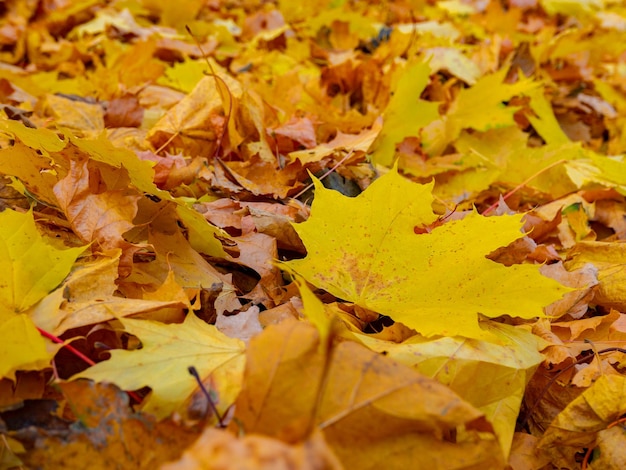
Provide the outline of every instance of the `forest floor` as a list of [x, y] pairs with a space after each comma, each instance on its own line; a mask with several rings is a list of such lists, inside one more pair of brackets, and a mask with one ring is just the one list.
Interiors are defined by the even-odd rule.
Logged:
[[185, 469], [285, 468], [572, 469], [626, 468], [626, 248], [626, 7], [617, 0], [526, 0], [270, 1], [47, 0], [2, 2], [0, 25], [0, 447], [0, 468]]

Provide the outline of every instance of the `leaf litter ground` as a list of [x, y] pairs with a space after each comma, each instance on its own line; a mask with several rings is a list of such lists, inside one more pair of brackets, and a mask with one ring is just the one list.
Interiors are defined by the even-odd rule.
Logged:
[[434, 2], [430, 1], [358, 2], [60, 2], [8, 2], [2, 20], [0, 62], [0, 247], [3, 276], [0, 285], [0, 468], [83, 468], [88, 461], [96, 468], [380, 468], [625, 468], [623, 367], [626, 344], [626, 301], [623, 242], [626, 237], [625, 89], [626, 11], [619, 2], [534, 0]]

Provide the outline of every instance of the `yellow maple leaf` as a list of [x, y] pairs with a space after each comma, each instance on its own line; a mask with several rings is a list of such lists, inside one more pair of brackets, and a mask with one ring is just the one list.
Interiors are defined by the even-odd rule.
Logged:
[[307, 249], [308, 257], [283, 264], [313, 284], [344, 300], [389, 316], [426, 336], [441, 335], [494, 340], [493, 335], [479, 328], [478, 314], [495, 317], [505, 314], [525, 318], [542, 316], [544, 307], [560, 298], [569, 289], [539, 273], [537, 265], [515, 265], [506, 267], [486, 258], [489, 253], [523, 236], [520, 230], [522, 215], [485, 217], [473, 212], [462, 220], [447, 223], [425, 234], [416, 234], [416, 229], [431, 224], [438, 218], [432, 211], [432, 185], [419, 185], [404, 179], [395, 170], [380, 178], [355, 199], [325, 188], [316, 180], [316, 195], [309, 220], [294, 226]]
[[393, 163], [396, 145], [401, 143], [406, 137], [419, 135], [421, 129], [439, 117], [438, 108], [440, 104], [430, 102], [420, 99], [420, 95], [428, 83], [431, 69], [428, 63], [419, 62], [411, 64], [402, 72], [393, 95], [385, 111], [383, 128], [373, 145], [374, 149], [372, 160], [383, 165], [389, 165]]
[[46, 349], [46, 345], [29, 316], [17, 313], [24, 312], [38, 302], [63, 281], [83, 248], [75, 248], [60, 250], [47, 243], [37, 230], [32, 213], [20, 213], [10, 210], [0, 213], [0, 264], [3, 274], [0, 288], [0, 355], [3, 359], [0, 368], [0, 377], [14, 378], [16, 370], [37, 370], [47, 366], [52, 355]]
[[[450, 175], [436, 190], [439, 197], [446, 198], [454, 198], [488, 189], [491, 184], [498, 182], [513, 186], [523, 183], [527, 186], [551, 194], [555, 198], [574, 191], [581, 186], [570, 173], [570, 168], [574, 168], [569, 162], [584, 158], [589, 152], [583, 148], [581, 144], [573, 142], [553, 143], [537, 147], [527, 147], [527, 135], [516, 127], [511, 127], [492, 129], [482, 133], [462, 133], [455, 142], [456, 149], [464, 156], [463, 161], [468, 167], [457, 167], [458, 172]], [[407, 167], [405, 170], [414, 173], [413, 169]], [[545, 132], [551, 132], [547, 126]], [[567, 161], [565, 165], [560, 164]]]
[[166, 417], [178, 409], [197, 387], [196, 381], [188, 372], [189, 366], [194, 366], [202, 379], [211, 376], [219, 397], [217, 405], [218, 409], [223, 412], [230, 406], [238, 394], [245, 360], [244, 352], [245, 346], [242, 341], [225, 336], [212, 325], [208, 325], [190, 313], [182, 324], [167, 324], [146, 320], [119, 319], [127, 331], [140, 339], [143, 345], [142, 349], [133, 351], [121, 350], [112, 350], [110, 359], [99, 363], [72, 377], [72, 379], [87, 378], [99, 382], [111, 382], [126, 390], [134, 390], [148, 385], [153, 391], [144, 403], [144, 411], [153, 413], [160, 418]]
[[14, 380], [16, 370], [41, 370], [48, 366], [54, 353], [47, 351], [45, 341], [36, 329], [32, 321], [28, 316], [23, 314], [6, 316], [0, 311], [0, 356], [2, 360], [0, 364], [0, 377], [6, 377]]
[[190, 93], [201, 79], [206, 75], [204, 73], [208, 67], [204, 60], [195, 60], [187, 59], [182, 62], [176, 63], [166, 69], [164, 75], [157, 80], [157, 83], [177, 89], [186, 93]]
[[497, 72], [490, 75], [486, 75], [479, 79], [474, 86], [461, 90], [445, 116], [438, 120], [434, 121], [424, 128], [424, 148], [431, 155], [437, 155], [443, 152], [449, 143], [455, 140], [466, 127], [479, 131], [516, 125], [513, 116], [517, 108], [503, 104], [514, 96], [527, 93], [540, 85], [530, 79], [523, 79], [513, 84], [507, 84], [503, 83], [510, 67], [504, 67]]
[[31, 148], [38, 150], [46, 155], [50, 152], [57, 152], [61, 150], [65, 147], [66, 143], [59, 138], [56, 133], [48, 129], [36, 129], [28, 128], [22, 122], [6, 119], [0, 119], [0, 130], [9, 134], [18, 139], [26, 145]]
[[5, 308], [18, 312], [23, 312], [43, 298], [61, 283], [84, 248], [72, 248], [65, 250], [58, 249], [47, 243], [37, 230], [32, 213], [20, 213], [10, 210], [6, 210], [0, 214], [0, 265], [4, 274], [3, 279], [0, 283], [0, 304]]
[[589, 158], [573, 161], [568, 161], [566, 165], [567, 174], [578, 187], [597, 184], [610, 188], [613, 188], [621, 194], [626, 194], [626, 162], [622, 156], [604, 156], [588, 150], [585, 155]]

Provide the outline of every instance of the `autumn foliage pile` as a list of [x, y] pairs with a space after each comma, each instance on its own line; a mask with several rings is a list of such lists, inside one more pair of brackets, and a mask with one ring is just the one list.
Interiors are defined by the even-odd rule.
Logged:
[[162, 469], [167, 470], [251, 468], [346, 469], [390, 468], [539, 470], [626, 468], [626, 269], [626, 7], [618, 0], [417, 0], [377, 1], [9, 0], [0, 5], [0, 468]]

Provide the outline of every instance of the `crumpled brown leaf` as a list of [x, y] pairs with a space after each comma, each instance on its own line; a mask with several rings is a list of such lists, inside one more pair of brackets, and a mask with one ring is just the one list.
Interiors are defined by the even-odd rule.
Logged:
[[70, 422], [62, 429], [42, 429], [27, 427], [11, 433], [26, 446], [27, 452], [21, 457], [28, 468], [52, 469], [67, 468], [82, 468], [88, 463], [89, 468], [97, 470], [116, 468], [152, 469], [163, 462], [178, 458], [186, 447], [191, 444], [198, 434], [198, 430], [184, 427], [171, 420], [156, 422], [155, 418], [144, 414], [136, 414], [131, 411], [126, 394], [113, 385], [92, 384], [86, 381], [58, 384], [68, 402], [68, 410], [65, 416], [72, 416], [77, 425], [69, 426]]

